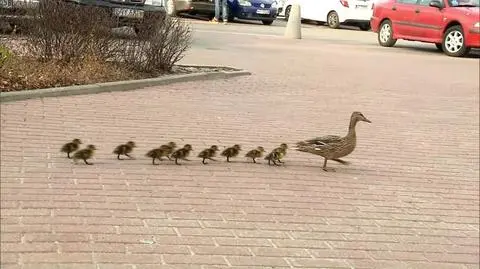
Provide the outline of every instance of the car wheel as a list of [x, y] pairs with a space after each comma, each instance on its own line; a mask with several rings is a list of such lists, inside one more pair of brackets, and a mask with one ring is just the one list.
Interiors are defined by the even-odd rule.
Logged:
[[334, 11], [331, 11], [327, 16], [327, 23], [329, 27], [335, 29], [339, 28], [340, 25], [339, 20], [338, 14]]
[[389, 20], [386, 20], [382, 22], [380, 26], [380, 30], [378, 32], [378, 41], [380, 45], [386, 47], [390, 47], [394, 46], [397, 40], [393, 38], [393, 31], [391, 23]]
[[443, 52], [449, 56], [456, 57], [461, 57], [466, 55], [471, 49], [465, 46], [465, 38], [463, 30], [461, 26], [456, 25], [447, 29], [444, 35], [442, 44], [442, 48]]
[[436, 43], [435, 45], [436, 47], [439, 51], [443, 51], [443, 48], [441, 43]]
[[165, 8], [167, 15], [173, 17], [177, 16], [178, 13], [177, 13], [174, 0], [165, 0]]
[[262, 23], [265, 25], [271, 25], [273, 22], [273, 20], [262, 20]]
[[359, 27], [362, 31], [369, 31], [371, 28], [369, 23], [363, 23], [365, 24], [360, 24]]
[[285, 10], [285, 16], [284, 16], [286, 21], [288, 21], [291, 9], [291, 6], [287, 6]]

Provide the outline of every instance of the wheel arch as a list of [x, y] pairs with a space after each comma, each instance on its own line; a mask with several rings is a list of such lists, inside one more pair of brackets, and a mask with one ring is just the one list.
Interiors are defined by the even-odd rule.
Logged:
[[330, 13], [335, 12], [337, 13], [337, 17], [338, 16], [338, 12], [336, 10], [332, 9], [330, 10], [326, 13], [326, 16], [325, 21], [328, 21], [328, 17]]
[[458, 21], [457, 20], [453, 20], [449, 22], [444, 28], [442, 32], [442, 35], [443, 33], [444, 35], [447, 30], [448, 29], [453, 26], [457, 26], [457, 25], [463, 28], [462, 24]]

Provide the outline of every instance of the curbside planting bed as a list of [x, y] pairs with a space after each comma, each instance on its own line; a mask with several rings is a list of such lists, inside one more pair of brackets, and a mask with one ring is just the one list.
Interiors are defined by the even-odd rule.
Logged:
[[185, 70], [191, 70], [187, 73], [161, 76], [162, 77], [134, 80], [120, 81], [82, 85], [41, 89], [6, 92], [0, 92], [0, 103], [24, 100], [38, 98], [67, 96], [98, 93], [120, 91], [126, 91], [138, 89], [146, 87], [164, 85], [181, 82], [199, 81], [206, 80], [225, 79], [240, 76], [251, 75], [251, 73], [245, 70], [236, 69], [231, 67], [213, 66], [207, 66], [184, 65], [178, 66]]

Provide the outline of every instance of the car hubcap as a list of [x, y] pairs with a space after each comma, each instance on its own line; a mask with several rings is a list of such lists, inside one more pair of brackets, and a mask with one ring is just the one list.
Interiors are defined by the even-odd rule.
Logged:
[[338, 18], [336, 14], [335, 13], [331, 13], [329, 19], [329, 25], [333, 26], [337, 24]]
[[463, 35], [460, 31], [451, 31], [447, 36], [445, 42], [445, 46], [448, 52], [453, 53], [455, 53], [461, 50], [463, 46], [463, 40], [464, 42]]
[[380, 39], [382, 43], [384, 43], [388, 42], [391, 36], [391, 28], [389, 24], [384, 24], [381, 29], [380, 32]]

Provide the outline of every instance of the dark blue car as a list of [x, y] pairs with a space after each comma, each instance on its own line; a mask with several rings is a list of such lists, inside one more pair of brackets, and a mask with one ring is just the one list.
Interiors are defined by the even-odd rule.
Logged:
[[229, 0], [229, 22], [235, 18], [249, 20], [257, 20], [262, 21], [263, 24], [267, 25], [271, 25], [276, 18], [277, 14], [277, 10], [276, 1], [272, 0]]
[[[276, 18], [277, 14], [277, 4], [276, 0], [228, 0], [229, 21], [233, 21], [236, 17], [238, 19], [262, 21], [263, 24], [267, 25], [271, 25]], [[205, 14], [213, 17], [215, 12], [214, 4], [213, 0], [165, 0], [165, 9], [170, 16], [174, 16], [179, 13], [200, 14]]]

